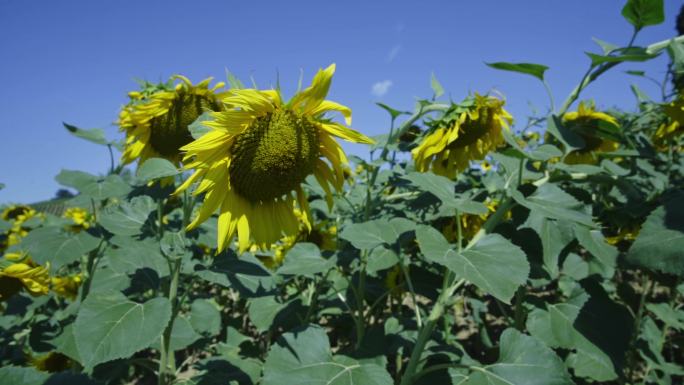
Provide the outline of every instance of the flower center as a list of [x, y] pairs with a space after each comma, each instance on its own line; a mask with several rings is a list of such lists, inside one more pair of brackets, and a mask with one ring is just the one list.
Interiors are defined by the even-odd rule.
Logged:
[[237, 137], [231, 149], [233, 156], [229, 170], [231, 184], [241, 196], [252, 202], [266, 201], [277, 198], [293, 190], [312, 172], [319, 155], [319, 141], [316, 126], [305, 117], [299, 116], [291, 111], [279, 109], [274, 112], [258, 118], [241, 134]]
[[451, 145], [456, 148], [463, 147], [474, 143], [481, 137], [487, 133], [493, 122], [493, 115], [489, 108], [480, 108], [478, 119], [474, 120], [468, 116], [461, 126], [458, 138]]
[[153, 118], [150, 123], [151, 132], [150, 139], [150, 143], [154, 150], [163, 156], [168, 157], [173, 157], [178, 155], [180, 147], [190, 143], [193, 139], [187, 127], [191, 124], [203, 113], [204, 109], [216, 110], [215, 104], [207, 97], [196, 95], [180, 94], [174, 99], [171, 106], [166, 114]]

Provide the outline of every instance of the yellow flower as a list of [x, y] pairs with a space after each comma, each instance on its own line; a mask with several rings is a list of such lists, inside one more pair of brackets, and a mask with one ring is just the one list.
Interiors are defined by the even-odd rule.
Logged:
[[50, 352], [40, 356], [29, 356], [29, 364], [37, 369], [41, 371], [53, 373], [65, 371], [73, 366], [72, 360], [68, 357], [60, 353], [56, 352]]
[[6, 208], [1, 215], [2, 219], [11, 222], [11, 229], [5, 234], [6, 238], [3, 242], [3, 249], [16, 244], [20, 242], [21, 238], [25, 237], [31, 228], [24, 226], [27, 221], [35, 217], [40, 218], [44, 217], [42, 213], [39, 213], [31, 207], [22, 205], [14, 205]]
[[66, 209], [63, 215], [64, 218], [71, 219], [74, 224], [71, 228], [74, 231], [79, 231], [83, 229], [87, 229], [91, 226], [92, 217], [88, 211], [82, 208], [78, 207], [71, 207]]
[[19, 284], [25, 288], [30, 294], [35, 296], [40, 295], [45, 295], [48, 293], [50, 280], [48, 267], [41, 266], [34, 263], [29, 258], [26, 262], [14, 263], [0, 270], [0, 294], [2, 294], [2, 300], [6, 300], [10, 295], [16, 293], [15, 289]]
[[417, 170], [424, 172], [430, 169], [437, 174], [452, 178], [468, 167], [471, 160], [483, 160], [486, 155], [504, 142], [502, 129], [508, 130], [512, 120], [511, 115], [503, 109], [504, 101], [494, 97], [475, 94], [472, 104], [463, 111], [457, 114], [456, 118], [445, 125], [436, 129], [423, 138], [420, 144], [412, 152]]
[[186, 169], [194, 169], [195, 173], [178, 188], [177, 193], [200, 181], [193, 194], [205, 194], [203, 204], [198, 215], [187, 229], [192, 229], [212, 215], [216, 209], [220, 210], [218, 222], [218, 252], [222, 251], [237, 232], [239, 251], [245, 251], [253, 243], [263, 250], [283, 237], [297, 235], [299, 222], [294, 212], [295, 200], [304, 215], [307, 228], [311, 228], [310, 214], [306, 196], [300, 184], [312, 173], [325, 191], [328, 205], [332, 205], [331, 187], [340, 191], [344, 181], [344, 165], [348, 163], [346, 156], [334, 136], [358, 143], [372, 143], [371, 139], [360, 133], [323, 117], [325, 112], [341, 112], [348, 126], [351, 122], [351, 109], [342, 105], [325, 99], [335, 70], [334, 64], [315, 75], [311, 86], [299, 92], [289, 102], [283, 103], [279, 90], [238, 89], [229, 91], [229, 96], [223, 100], [227, 110], [212, 113], [213, 120], [203, 123], [212, 129], [200, 138], [180, 149], [187, 152], [183, 160]]
[[596, 130], [601, 122], [611, 125], [617, 128], [619, 125], [615, 118], [605, 113], [596, 111], [593, 102], [580, 102], [579, 106], [577, 111], [569, 112], [563, 116], [563, 120], [567, 128], [575, 132], [582, 137], [585, 142], [585, 147], [570, 153], [565, 157], [565, 162], [569, 164], [596, 164], [598, 161], [598, 153], [609, 152], [613, 152], [619, 148], [619, 143], [593, 135], [592, 131]]
[[679, 95], [677, 99], [663, 107], [665, 113], [668, 118], [668, 121], [661, 124], [653, 135], [652, 140], [656, 148], [662, 151], [663, 150], [667, 149], [668, 145], [684, 133], [684, 96]]
[[193, 140], [188, 128], [205, 110], [218, 111], [221, 106], [219, 101], [220, 95], [214, 91], [224, 86], [221, 82], [209, 89], [210, 77], [194, 86], [186, 77], [179, 75], [174, 75], [171, 80], [181, 80], [174, 88], [168, 89], [162, 86], [158, 86], [151, 91], [133, 92], [129, 94], [131, 102], [120, 111], [118, 123], [121, 131], [125, 131], [126, 135], [125, 147], [122, 156], [122, 163], [127, 164], [138, 159], [140, 164], [149, 158], [156, 157], [162, 157], [176, 163], [180, 160], [180, 148]]
[[51, 282], [52, 290], [58, 295], [69, 299], [74, 300], [78, 294], [79, 287], [82, 283], [82, 278], [81, 274], [76, 274], [71, 276], [61, 277], [52, 277]]
[[628, 244], [633, 242], [639, 234], [641, 227], [638, 223], [635, 225], [627, 226], [620, 229], [616, 235], [607, 237], [605, 238], [606, 242], [612, 245], [617, 245], [623, 242], [628, 243]]

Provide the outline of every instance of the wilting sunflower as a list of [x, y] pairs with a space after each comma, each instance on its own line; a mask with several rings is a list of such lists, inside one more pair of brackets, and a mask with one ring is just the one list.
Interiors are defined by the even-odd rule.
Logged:
[[218, 111], [221, 107], [220, 96], [216, 91], [225, 85], [218, 82], [214, 87], [208, 88], [212, 78], [208, 78], [194, 86], [185, 76], [175, 75], [170, 80], [181, 80], [174, 88], [164, 84], [152, 86], [147, 84], [142, 92], [133, 92], [129, 94], [130, 102], [120, 111], [118, 124], [121, 131], [125, 131], [126, 135], [125, 147], [122, 156], [122, 163], [127, 164], [138, 159], [140, 164], [149, 158], [156, 157], [166, 158], [176, 164], [180, 159], [180, 148], [193, 140], [188, 127], [205, 111]]
[[585, 143], [585, 147], [570, 153], [565, 157], [565, 162], [569, 164], [595, 164], [599, 161], [598, 153], [613, 152], [619, 148], [619, 143], [614, 141], [602, 138], [595, 134], [600, 125], [608, 125], [617, 130], [619, 125], [616, 119], [610, 115], [596, 110], [593, 102], [583, 102], [579, 103], [578, 110], [566, 113], [563, 117], [563, 121], [568, 129], [576, 133], [582, 137]]
[[653, 135], [652, 140], [656, 148], [660, 150], [666, 150], [671, 143], [684, 133], [684, 98], [681, 94], [677, 99], [662, 107], [668, 119], [668, 121], [661, 124]]
[[30, 294], [35, 296], [40, 295], [46, 295], [49, 290], [50, 279], [49, 274], [49, 267], [39, 266], [29, 259], [19, 263], [13, 263], [5, 267], [0, 270], [0, 300], [5, 300], [23, 288], [27, 290]]
[[64, 371], [74, 366], [74, 362], [70, 358], [63, 354], [58, 352], [51, 352], [38, 356], [29, 356], [28, 362], [32, 366], [41, 371], [53, 373]]
[[83, 280], [81, 274], [76, 274], [71, 276], [59, 277], [55, 277], [51, 278], [51, 286], [53, 291], [58, 295], [69, 299], [74, 300], [78, 294], [79, 288]]
[[314, 75], [311, 86], [299, 92], [286, 103], [282, 101], [279, 90], [235, 89], [223, 101], [226, 107], [224, 111], [212, 113], [213, 119], [204, 123], [212, 129], [195, 141], [180, 148], [187, 153], [183, 159], [184, 168], [196, 170], [178, 189], [177, 193], [200, 181], [193, 194], [205, 194], [203, 204], [198, 215], [187, 228], [192, 229], [212, 215], [216, 208], [220, 210], [218, 222], [218, 253], [224, 249], [233, 235], [237, 232], [239, 251], [245, 251], [253, 242], [261, 249], [266, 249], [282, 237], [296, 235], [300, 227], [294, 211], [296, 201], [304, 217], [307, 229], [311, 229], [311, 217], [306, 196], [300, 184], [312, 173], [325, 191], [328, 204], [332, 205], [331, 187], [340, 191], [344, 181], [344, 166], [348, 163], [346, 156], [333, 136], [360, 143], [372, 143], [371, 139], [358, 132], [324, 117], [325, 112], [340, 112], [348, 126], [351, 122], [351, 109], [342, 105], [325, 99], [335, 70], [334, 64]]
[[456, 114], [446, 114], [450, 117], [442, 121], [438, 127], [424, 137], [418, 146], [412, 152], [417, 170], [425, 172], [430, 169], [437, 174], [452, 178], [468, 167], [470, 161], [484, 159], [486, 155], [504, 142], [502, 129], [508, 130], [512, 120], [511, 115], [503, 109], [504, 101], [495, 97], [476, 94], [474, 98], [467, 99], [455, 109]]

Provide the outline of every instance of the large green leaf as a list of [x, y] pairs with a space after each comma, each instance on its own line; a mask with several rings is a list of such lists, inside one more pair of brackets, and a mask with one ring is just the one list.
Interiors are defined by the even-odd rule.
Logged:
[[533, 229], [538, 235], [541, 241], [542, 249], [543, 266], [552, 279], [558, 277], [559, 271], [559, 258], [561, 252], [573, 239], [569, 226], [565, 226], [565, 223], [546, 218], [536, 211], [530, 213], [524, 226]]
[[545, 72], [550, 67], [543, 65], [531, 63], [520, 63], [498, 62], [493, 63], [484, 63], [488, 66], [495, 69], [516, 72], [531, 75], [543, 81]]
[[500, 349], [499, 358], [495, 364], [479, 367], [474, 367], [471, 375], [461, 384], [466, 385], [572, 385], [573, 383], [565, 368], [564, 364], [556, 354], [541, 341], [536, 338], [523, 334], [514, 329], [508, 328], [502, 334], [500, 340]]
[[618, 251], [615, 247], [607, 243], [601, 231], [597, 230], [591, 230], [583, 226], [575, 225], [574, 231], [578, 241], [595, 259], [598, 264], [597, 268], [602, 275], [608, 278], [612, 277], [616, 263]]
[[593, 222], [592, 217], [587, 211], [585, 205], [583, 204], [554, 184], [546, 183], [539, 187], [534, 193], [525, 198], [519, 191], [512, 191], [512, 195], [516, 202], [539, 214], [548, 218], [560, 220], [565, 220], [582, 224], [593, 228], [597, 226]]
[[628, 0], [622, 10], [623, 17], [638, 30], [646, 26], [660, 24], [665, 20], [664, 11], [663, 0]]
[[581, 290], [574, 293], [572, 297], [565, 302], [554, 304], [547, 304], [546, 310], [536, 309], [530, 313], [527, 322], [527, 327], [531, 334], [541, 339], [548, 345], [552, 347], [572, 350], [567, 362], [577, 376], [602, 381], [608, 381], [616, 378], [622, 367], [630, 336], [632, 319], [627, 310], [609, 299], [600, 289], [594, 289], [591, 297]]
[[49, 373], [42, 372], [32, 367], [21, 367], [9, 365], [0, 368], [0, 384], [15, 385], [43, 385], [49, 377]]
[[105, 229], [114, 234], [130, 236], [140, 234], [142, 226], [145, 224], [150, 213], [156, 208], [156, 204], [148, 195], [133, 197], [130, 201], [122, 201], [119, 205], [107, 207], [101, 211], [99, 218], [99, 222]]
[[33, 259], [37, 263], [44, 264], [49, 262], [52, 269], [57, 269], [64, 265], [80, 260], [81, 256], [97, 247], [101, 240], [84, 231], [74, 234], [64, 231], [60, 226], [50, 226], [36, 229], [30, 232], [22, 241], [19, 247], [26, 251]]
[[648, 217], [627, 255], [627, 260], [635, 265], [662, 272], [684, 276], [684, 257], [681, 256], [684, 249], [684, 194], [678, 194], [663, 205], [655, 209]]
[[454, 190], [455, 183], [449, 179], [445, 177], [431, 173], [411, 172], [403, 177], [408, 180], [415, 186], [423, 191], [431, 193], [435, 196], [446, 206], [450, 208], [457, 209], [462, 212], [472, 214], [483, 214], [487, 213], [487, 207], [482, 203], [460, 198], [458, 198]]
[[[183, 349], [194, 343], [196, 341], [202, 337], [192, 326], [189, 320], [184, 316], [177, 316], [174, 320], [170, 342], [169, 346], [170, 350], [175, 351]], [[158, 338], [152, 346], [156, 349], [160, 349], [160, 338]]]
[[190, 322], [192, 326], [197, 332], [213, 336], [219, 333], [221, 328], [221, 314], [218, 307], [213, 301], [205, 299], [198, 299], [192, 302], [190, 316]]
[[126, 358], [139, 351], [148, 347], [159, 337], [170, 320], [171, 314], [171, 306], [166, 298], [155, 298], [141, 304], [130, 301], [122, 293], [91, 293], [81, 306], [74, 324], [74, 336], [82, 364], [88, 372], [97, 364], [120, 358]]
[[161, 277], [169, 275], [169, 268], [168, 263], [161, 253], [159, 243], [155, 240], [148, 238], [141, 240], [125, 237], [114, 236], [110, 241], [118, 247], [112, 249], [108, 249], [105, 253], [110, 268], [115, 271], [124, 274], [131, 274], [141, 269], [152, 269]]
[[348, 240], [352, 245], [358, 249], [371, 249], [383, 244], [392, 244], [397, 241], [400, 235], [415, 228], [415, 223], [409, 220], [402, 218], [393, 218], [389, 220], [383, 219], [374, 220], [360, 223], [355, 223], [345, 226], [339, 236], [343, 239]]
[[654, 58], [658, 56], [658, 54], [653, 54], [646, 51], [646, 49], [639, 47], [631, 47], [613, 51], [620, 54], [602, 55], [591, 53], [586, 53], [591, 60], [592, 66], [597, 66], [604, 63], [631, 62], [643, 62]]
[[252, 296], [263, 295], [271, 291], [274, 285], [273, 277], [272, 273], [265, 269], [259, 260], [250, 254], [245, 253], [238, 259], [234, 252], [227, 251], [213, 258], [213, 263], [207, 267], [197, 264], [194, 268], [194, 274], [202, 279], [227, 287], [240, 291], [241, 295]]
[[393, 385], [393, 380], [384, 368], [376, 364], [357, 361], [351, 358], [332, 354], [329, 342], [324, 330], [317, 326], [311, 326], [305, 329], [287, 333], [281, 336], [271, 348], [266, 359], [261, 385], [301, 384], [314, 385]]
[[426, 226], [421, 226], [416, 231], [418, 243], [423, 254], [428, 260], [438, 263], [447, 267], [459, 277], [470, 281], [481, 289], [502, 301], [508, 303], [518, 287], [525, 283], [529, 274], [530, 267], [525, 254], [520, 248], [498, 234], [489, 234], [480, 239], [475, 245], [460, 252], [454, 250], [436, 229]]
[[327, 272], [334, 264], [334, 260], [323, 258], [319, 249], [314, 243], [298, 243], [288, 251], [283, 264], [278, 268], [277, 273], [283, 275], [297, 275], [312, 278], [317, 274]]
[[97, 182], [98, 178], [97, 176], [82, 171], [72, 170], [66, 170], [62, 169], [55, 179], [59, 184], [67, 187], [71, 187], [79, 191], [83, 189], [88, 185]]
[[131, 190], [131, 188], [119, 175], [114, 174], [106, 176], [106, 177], [85, 185], [80, 189], [81, 193], [96, 200], [102, 200], [110, 198], [126, 196]]

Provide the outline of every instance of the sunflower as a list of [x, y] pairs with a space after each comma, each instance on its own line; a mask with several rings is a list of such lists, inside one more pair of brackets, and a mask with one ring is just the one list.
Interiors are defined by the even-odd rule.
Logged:
[[58, 352], [50, 352], [46, 354], [38, 356], [29, 356], [28, 362], [32, 366], [41, 371], [46, 372], [55, 373], [64, 371], [74, 366], [74, 362], [70, 358], [63, 354]]
[[[484, 203], [488, 210], [485, 214], [471, 214], [465, 213], [460, 216], [462, 241], [467, 242], [475, 236], [490, 216], [495, 212], [499, 205], [499, 202], [495, 200], [487, 200]], [[442, 233], [449, 242], [452, 243], [456, 242], [458, 237], [457, 223], [452, 218], [442, 230]], [[510, 219], [511, 215], [509, 211], [504, 219]]]
[[495, 149], [504, 142], [502, 129], [508, 130], [512, 120], [511, 115], [503, 109], [504, 101], [495, 97], [476, 94], [474, 98], [466, 99], [461, 105], [457, 105], [453, 114], [447, 114], [447, 118], [440, 121], [438, 127], [424, 137], [418, 146], [411, 151], [418, 171], [424, 172], [431, 168], [434, 173], [451, 178], [467, 168], [471, 160], [482, 160], [491, 151]]
[[22, 287], [27, 290], [30, 294], [35, 296], [40, 295], [45, 295], [48, 293], [50, 280], [49, 273], [49, 267], [39, 266], [29, 259], [23, 262], [10, 264], [0, 270], [0, 300], [5, 300], [19, 291]]
[[11, 227], [6, 234], [6, 240], [3, 241], [3, 248], [17, 244], [21, 239], [27, 235], [30, 230], [25, 224], [26, 222], [35, 217], [42, 218], [43, 216], [31, 207], [23, 205], [13, 205], [4, 209], [1, 215], [2, 219], [11, 223]]
[[662, 151], [667, 149], [670, 143], [671, 143], [684, 133], [684, 97], [680, 95], [677, 99], [662, 107], [668, 119], [668, 121], [661, 124], [653, 135], [652, 140], [656, 148]]
[[[125, 147], [122, 156], [122, 163], [128, 164], [138, 159], [140, 164], [149, 158], [156, 157], [165, 158], [177, 164], [180, 159], [180, 147], [191, 142], [193, 137], [187, 127], [193, 122], [205, 111], [217, 111], [221, 108], [220, 99], [221, 95], [215, 91], [224, 86], [223, 82], [216, 84], [213, 88], [208, 88], [212, 78], [208, 78], [194, 86], [186, 77], [179, 75], [174, 75], [169, 83], [157, 85], [144, 84], [143, 92], [133, 92], [129, 93], [130, 102], [120, 111], [118, 123], [121, 131], [125, 131], [126, 135]], [[181, 80], [176, 86], [172, 87], [173, 80]]]
[[186, 154], [183, 159], [185, 169], [194, 169], [194, 173], [177, 189], [176, 194], [201, 180], [193, 194], [204, 194], [204, 201], [198, 215], [187, 228], [192, 229], [210, 217], [216, 209], [220, 209], [218, 224], [218, 252], [222, 251], [237, 232], [239, 251], [245, 251], [253, 243], [264, 250], [284, 236], [297, 235], [299, 226], [294, 210], [296, 201], [304, 217], [307, 229], [311, 230], [311, 219], [307, 199], [301, 185], [308, 175], [313, 174], [325, 191], [328, 205], [332, 206], [332, 189], [341, 190], [344, 180], [344, 165], [348, 163], [346, 156], [334, 137], [339, 137], [353, 142], [370, 144], [374, 142], [364, 135], [343, 125], [324, 118], [325, 112], [340, 112], [348, 126], [351, 122], [351, 109], [335, 102], [325, 100], [335, 69], [334, 64], [314, 75], [311, 86], [297, 93], [286, 103], [282, 102], [280, 90], [235, 89], [223, 100], [226, 110], [212, 113], [213, 120], [203, 123], [212, 130], [195, 141], [182, 147]]
[[51, 278], [51, 285], [52, 289], [57, 295], [73, 300], [75, 299], [78, 293], [79, 288], [83, 280], [81, 274], [76, 274], [71, 276], [61, 277], [55, 277]]
[[74, 232], [78, 232], [89, 228], [93, 220], [92, 215], [86, 210], [82, 208], [78, 207], [71, 207], [66, 209], [62, 216], [67, 219], [69, 219], [74, 223], [68, 228]]
[[613, 152], [619, 148], [619, 143], [614, 141], [602, 138], [593, 133], [602, 125], [608, 125], [615, 129], [619, 127], [617, 120], [610, 115], [596, 110], [593, 102], [583, 102], [579, 104], [577, 111], [569, 112], [563, 116], [563, 121], [567, 128], [581, 136], [585, 143], [584, 148], [573, 151], [565, 157], [565, 162], [569, 164], [596, 164], [598, 161], [598, 153]]

